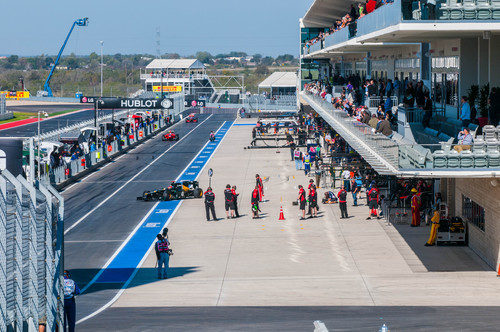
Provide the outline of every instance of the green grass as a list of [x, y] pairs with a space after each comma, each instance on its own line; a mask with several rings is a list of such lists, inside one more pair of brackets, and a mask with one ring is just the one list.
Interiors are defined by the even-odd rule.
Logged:
[[26, 113], [18, 112], [14, 112], [14, 117], [10, 119], [0, 121], [0, 124], [2, 124], [20, 120], [22, 120], [33, 117], [34, 116], [33, 113]]

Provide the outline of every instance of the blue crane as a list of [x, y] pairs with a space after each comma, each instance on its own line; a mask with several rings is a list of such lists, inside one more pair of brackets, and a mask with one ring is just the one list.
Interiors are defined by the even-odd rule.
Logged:
[[62, 54], [69, 38], [75, 27], [76, 26], [87, 26], [88, 24], [89, 19], [87, 17], [83, 17], [85, 18], [75, 20], [72, 25], [70, 30], [60, 50], [54, 63], [46, 80], [44, 84], [43, 89], [46, 93], [46, 96], [51, 97], [53, 96], [52, 91], [50, 87], [50, 81]]

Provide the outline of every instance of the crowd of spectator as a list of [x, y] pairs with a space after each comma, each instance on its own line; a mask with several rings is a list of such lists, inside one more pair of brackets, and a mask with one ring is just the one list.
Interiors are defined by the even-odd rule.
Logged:
[[[372, 114], [369, 112], [368, 107], [357, 102], [354, 97], [355, 91], [354, 87], [349, 80], [346, 87], [343, 87], [339, 97], [335, 97], [332, 91], [332, 87], [321, 82], [317, 81], [305, 85], [304, 90], [305, 90], [312, 94], [320, 97], [328, 103], [332, 104], [334, 108], [346, 112], [350, 118], [351, 117], [367, 125], [372, 127], [374, 132], [382, 134], [390, 138], [393, 134], [392, 128], [395, 118], [393, 112], [392, 101], [387, 105], [384, 104], [380, 105], [376, 113]], [[387, 100], [391, 100], [391, 98], [387, 98]]]
[[[381, 133], [388, 137], [393, 137], [393, 128], [397, 127], [396, 117], [397, 109], [392, 97], [397, 97], [398, 104], [403, 104], [406, 109], [419, 109], [423, 111], [422, 124], [424, 128], [429, 127], [433, 116], [433, 104], [429, 90], [421, 80], [416, 81], [406, 78], [402, 80], [396, 79], [368, 79], [363, 82], [358, 74], [346, 76], [336, 74], [326, 80], [312, 82], [305, 85], [303, 89], [333, 105], [334, 108], [344, 111], [351, 117], [372, 127], [375, 132]], [[469, 128], [473, 124], [477, 124], [475, 106], [471, 105], [467, 96], [461, 96], [459, 108], [459, 118], [461, 126], [456, 137], [457, 145], [453, 148], [459, 152], [470, 149], [474, 141], [474, 132]], [[488, 122], [494, 125], [498, 124], [498, 114], [500, 94], [494, 87], [488, 101]], [[377, 111], [373, 114], [368, 111], [368, 106], [377, 107]], [[372, 101], [369, 106], [366, 101], [369, 96]], [[373, 100], [379, 102], [379, 106], [373, 104]]]
[[392, 3], [394, 0], [366, 0], [365, 2], [361, 2], [356, 4], [351, 4], [350, 10], [341, 18], [336, 20], [331, 27], [325, 29], [325, 31], [319, 33], [318, 36], [307, 41], [305, 44], [308, 49], [313, 45], [320, 41], [324, 41], [326, 37], [334, 33], [335, 32], [347, 27], [350, 29], [350, 37], [354, 36], [356, 29], [355, 23], [357, 19], [362, 17], [372, 12], [376, 9], [388, 3]]

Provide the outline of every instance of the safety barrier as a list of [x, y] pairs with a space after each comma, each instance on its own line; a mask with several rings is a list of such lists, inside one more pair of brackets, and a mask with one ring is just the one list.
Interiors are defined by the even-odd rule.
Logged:
[[[93, 126], [95, 119], [89, 119], [91, 120], [82, 121], [75, 124], [58, 129], [47, 132], [40, 135], [40, 141], [47, 140], [54, 140], [58, 141], [61, 134], [66, 133], [83, 128], [87, 126]], [[97, 123], [99, 123], [114, 118], [118, 118], [123, 115], [128, 114], [129, 111], [120, 111], [113, 114], [102, 116], [97, 118]]]
[[4, 94], [0, 94], [0, 115], [6, 113], [6, 98]]
[[13, 112], [11, 112], [7, 111], [6, 106], [6, 98], [4, 94], [0, 94], [0, 121], [10, 119], [14, 117]]
[[83, 176], [108, 162], [119, 155], [132, 148], [181, 119], [181, 114], [171, 115], [171, 121], [167, 124], [166, 119], [162, 118], [147, 125], [140, 127], [130, 134], [122, 136], [115, 141], [104, 143], [95, 150], [85, 154], [77, 159], [73, 160], [60, 166], [53, 168], [46, 164], [41, 168], [40, 177], [41, 182], [45, 183], [49, 183], [59, 189], [71, 182]]
[[0, 172], [0, 331], [36, 331], [40, 324], [46, 324], [46, 331], [53, 331], [62, 326], [64, 310], [62, 280], [63, 259], [62, 254], [64, 204], [63, 199], [52, 186], [40, 184], [37, 188], [26, 181], [22, 176], [15, 177], [7, 170]]

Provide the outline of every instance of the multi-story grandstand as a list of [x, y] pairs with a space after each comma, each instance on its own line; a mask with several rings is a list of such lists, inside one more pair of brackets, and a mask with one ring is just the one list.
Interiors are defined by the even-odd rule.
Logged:
[[[446, 199], [451, 214], [460, 216], [467, 221], [469, 233], [468, 245], [492, 267], [498, 267], [500, 232], [500, 197], [488, 194], [491, 188], [498, 186], [497, 178], [500, 174], [500, 127], [498, 127], [500, 71], [500, 2], [493, 0], [438, 1], [434, 4], [400, 0], [376, 2], [371, 0], [365, 5], [337, 0], [316, 0], [300, 20], [301, 36], [301, 104], [318, 112], [359, 153], [381, 174], [410, 178], [433, 178], [437, 189]], [[332, 90], [338, 96], [342, 88], [351, 84], [355, 103], [367, 106], [372, 113], [389, 98], [394, 120], [394, 134], [390, 137], [374, 134], [369, 126], [360, 124], [320, 96], [321, 91], [307, 92], [309, 83]], [[456, 148], [457, 136], [465, 125], [469, 127], [474, 140], [469, 149]], [[432, 104], [425, 104], [427, 92]], [[473, 111], [467, 119], [467, 106]]]

